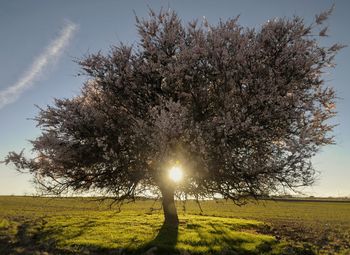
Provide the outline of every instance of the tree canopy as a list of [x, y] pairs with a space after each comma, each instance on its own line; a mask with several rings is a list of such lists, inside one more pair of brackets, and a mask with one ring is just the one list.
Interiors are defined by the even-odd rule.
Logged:
[[[217, 195], [240, 202], [246, 198], [265, 196], [284, 188], [290, 189], [313, 184], [315, 173], [311, 159], [321, 146], [334, 143], [331, 133], [333, 125], [327, 120], [335, 115], [335, 94], [333, 89], [326, 84], [322, 74], [329, 68], [334, 66], [334, 56], [343, 46], [336, 44], [329, 46], [322, 46], [319, 41], [320, 36], [327, 36], [322, 24], [328, 18], [330, 10], [317, 15], [314, 23], [306, 25], [301, 17], [272, 19], [256, 29], [243, 27], [238, 23], [238, 18], [221, 21], [216, 25], [195, 21], [184, 24], [176, 13], [171, 11], [151, 12], [148, 19], [135, 18], [140, 41], [137, 45], [129, 46], [122, 44], [112, 46], [108, 54], [98, 53], [89, 55], [78, 62], [87, 78], [78, 96], [67, 99], [55, 99], [54, 105], [42, 108], [35, 119], [42, 132], [32, 143], [35, 157], [27, 158], [21, 153], [10, 152], [5, 162], [13, 162], [19, 170], [27, 170], [34, 175], [36, 182], [46, 191], [57, 194], [67, 191], [98, 191], [122, 201], [143, 194], [162, 193], [164, 210], [174, 210], [166, 204], [173, 204], [174, 192], [185, 197], [211, 197]], [[175, 165], [181, 165], [184, 177], [181, 182], [175, 183], [168, 178], [168, 169]]]

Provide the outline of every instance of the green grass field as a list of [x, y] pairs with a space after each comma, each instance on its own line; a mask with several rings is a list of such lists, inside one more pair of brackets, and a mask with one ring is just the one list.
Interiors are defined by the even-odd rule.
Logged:
[[278, 201], [263, 201], [239, 207], [230, 202], [205, 201], [201, 203], [202, 213], [194, 201], [187, 201], [184, 211], [183, 203], [178, 203], [180, 222], [178, 231], [162, 227], [163, 216], [161, 210], [149, 210], [160, 208], [159, 203], [149, 200], [140, 201], [124, 205], [119, 213], [116, 207], [109, 208], [109, 201], [101, 203], [87, 198], [42, 198], [7, 196], [1, 196], [0, 201], [0, 254], [128, 254], [290, 254], [350, 254], [350, 202]]

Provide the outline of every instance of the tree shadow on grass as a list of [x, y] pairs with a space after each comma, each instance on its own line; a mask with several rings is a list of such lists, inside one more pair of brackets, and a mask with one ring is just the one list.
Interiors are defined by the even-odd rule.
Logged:
[[[75, 251], [68, 249], [62, 248], [57, 246], [57, 241], [54, 237], [63, 232], [65, 227], [45, 228], [47, 222], [41, 218], [33, 220], [22, 220], [16, 223], [16, 234], [10, 235], [11, 234], [6, 235], [3, 231], [0, 234], [0, 255], [33, 255], [48, 254], [57, 255], [55, 254], [65, 255], [82, 254]], [[74, 238], [82, 235], [85, 230], [92, 225], [93, 222], [87, 221], [79, 227], [79, 231], [70, 234], [67, 238], [68, 239]], [[87, 254], [95, 254], [89, 252]]]
[[[71, 255], [76, 254], [95, 255], [99, 254], [110, 255], [146, 254], [147, 255], [180, 254], [180, 252], [176, 247], [178, 240], [178, 227], [170, 227], [164, 224], [161, 227], [156, 237], [147, 243], [142, 245], [137, 248], [133, 248], [137, 239], [130, 241], [129, 245], [118, 248], [106, 248], [96, 245], [82, 245], [64, 248], [58, 246], [58, 241], [54, 238], [60, 235], [65, 228], [76, 224], [76, 223], [66, 226], [59, 226], [52, 228], [45, 227], [46, 222], [42, 220], [34, 221], [22, 221], [17, 227], [17, 233], [13, 236], [6, 236], [0, 232], [0, 255], [28, 255], [26, 254], [40, 255], [46, 254], [53, 255]], [[243, 237], [232, 237], [228, 231], [213, 223], [209, 223], [211, 230], [208, 235], [200, 225], [196, 224], [187, 224], [182, 231], [196, 231], [201, 240], [189, 244], [195, 248], [200, 246], [205, 247], [209, 254], [265, 254], [270, 252], [274, 243], [267, 241], [263, 241], [256, 246], [254, 251], [249, 251], [243, 248], [245, 244], [250, 242]], [[91, 221], [87, 221], [82, 224], [79, 224], [77, 230], [65, 236], [68, 239], [73, 239], [81, 235], [96, 222]], [[299, 249], [295, 253], [289, 251], [296, 251], [294, 247], [290, 247], [288, 254], [303, 254], [308, 255], [314, 253], [306, 253], [304, 249]], [[222, 247], [224, 250], [217, 251], [218, 246]], [[192, 254], [192, 252], [187, 253], [183, 251], [181, 254]], [[194, 254], [201, 254], [197, 252]]]
[[132, 250], [126, 249], [127, 254], [155, 254], [160, 255], [167, 254], [171, 255], [172, 254], [178, 254], [180, 253], [176, 250], [176, 246], [178, 239], [178, 226], [170, 226], [166, 224], [163, 224], [158, 233], [156, 237], [151, 241], [134, 250]]
[[41, 228], [33, 228], [33, 226], [37, 226], [38, 221], [32, 222], [27, 221], [22, 223], [17, 226], [17, 232], [14, 236], [1, 234], [0, 237], [0, 254], [5, 255], [15, 255], [48, 254], [59, 254], [70, 255], [75, 253], [68, 250], [57, 248], [55, 240], [50, 240], [45, 238], [51, 234], [46, 232], [47, 231], [41, 232]]
[[[43, 254], [56, 255], [70, 255], [77, 254], [94, 255], [103, 254], [112, 255], [143, 254], [151, 255], [160, 254], [178, 254], [175, 248], [178, 236], [178, 227], [170, 227], [163, 224], [155, 238], [151, 241], [138, 248], [130, 248], [135, 241], [131, 241], [127, 247], [119, 248], [105, 248], [95, 245], [79, 245], [79, 246], [63, 248], [58, 246], [58, 241], [54, 238], [60, 235], [66, 227], [71, 227], [77, 223], [70, 224], [69, 226], [56, 226], [52, 228], [45, 228], [46, 221], [42, 219], [37, 219], [35, 220], [21, 220], [16, 227], [16, 234], [12, 235], [6, 235], [6, 232], [0, 232], [0, 255], [39, 255]], [[73, 239], [83, 234], [95, 222], [87, 221], [83, 224], [79, 224], [77, 231], [72, 232], [68, 235], [64, 235], [66, 239]]]
[[268, 240], [262, 240], [256, 241], [245, 234], [245, 233], [249, 228], [244, 227], [235, 229], [236, 235], [232, 236], [231, 231], [224, 226], [210, 222], [207, 225], [211, 227], [205, 231], [203, 229], [200, 225], [195, 224], [193, 227], [191, 224], [191, 229], [197, 232], [198, 236], [200, 237], [200, 241], [192, 244], [192, 246], [200, 246], [210, 254], [223, 254], [246, 255], [270, 254], [276, 242]]

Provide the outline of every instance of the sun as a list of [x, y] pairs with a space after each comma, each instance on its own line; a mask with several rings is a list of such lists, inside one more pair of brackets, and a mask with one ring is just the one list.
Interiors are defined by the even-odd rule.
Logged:
[[181, 180], [183, 176], [183, 172], [181, 168], [182, 167], [177, 166], [173, 166], [169, 171], [169, 176], [172, 181], [177, 182], [181, 181]]

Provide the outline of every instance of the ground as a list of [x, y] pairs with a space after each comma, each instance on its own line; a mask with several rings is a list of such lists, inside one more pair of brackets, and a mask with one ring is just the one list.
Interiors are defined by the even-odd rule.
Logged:
[[230, 202], [220, 201], [205, 201], [201, 203], [202, 213], [194, 201], [187, 201], [186, 206], [178, 202], [180, 224], [178, 230], [170, 229], [162, 226], [163, 216], [161, 210], [150, 210], [159, 208], [159, 204], [149, 200], [141, 200], [123, 206], [120, 213], [116, 207], [109, 208], [109, 201], [100, 203], [89, 198], [44, 198], [5, 196], [0, 198], [0, 254], [137, 254], [294, 254], [350, 254], [350, 201], [274, 201], [266, 200], [239, 207]]

